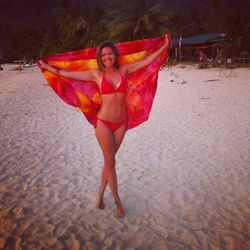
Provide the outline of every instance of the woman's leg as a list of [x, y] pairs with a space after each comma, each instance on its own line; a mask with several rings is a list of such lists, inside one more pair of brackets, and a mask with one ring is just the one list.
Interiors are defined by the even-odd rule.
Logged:
[[[114, 139], [115, 153], [117, 153], [119, 149], [125, 135], [127, 128], [127, 124], [123, 124], [125, 125], [121, 127], [114, 132]], [[120, 199], [116, 200], [115, 198], [116, 209], [115, 214], [116, 217], [124, 217], [125, 215], [125, 213], [123, 209], [122, 204]]]
[[[114, 139], [115, 153], [117, 153], [123, 140], [125, 134], [127, 129], [127, 125], [124, 125], [115, 131], [114, 135]], [[98, 204], [98, 208], [102, 209], [104, 208], [103, 203], [103, 196], [108, 182], [107, 181], [107, 177], [106, 172], [104, 166], [103, 167], [102, 174], [102, 178], [100, 190], [100, 198]]]
[[104, 193], [106, 189], [106, 187], [108, 183], [108, 179], [106, 167], [107, 163], [106, 158], [112, 158], [113, 156], [113, 152], [115, 152], [113, 144], [113, 141], [112, 134], [107, 127], [103, 124], [97, 121], [96, 129], [95, 131], [97, 140], [100, 146], [103, 153], [104, 159], [104, 163], [101, 176], [101, 183], [99, 193], [99, 197], [97, 207], [101, 209], [105, 208], [104, 207], [103, 200]]
[[104, 209], [104, 205], [103, 200], [104, 193], [106, 189], [107, 183], [108, 185], [107, 174], [105, 169], [105, 165], [104, 165], [102, 170], [101, 179], [101, 184], [99, 192], [99, 195], [97, 207], [100, 209]]
[[119, 149], [124, 137], [127, 130], [127, 123], [124, 124], [124, 125], [117, 129], [114, 133], [114, 139], [115, 149], [115, 153], [117, 153]]
[[102, 172], [102, 179], [99, 196], [98, 207], [103, 209], [103, 196], [107, 183], [108, 182], [115, 201], [117, 207], [116, 214], [119, 218], [125, 216], [118, 193], [117, 182], [117, 178], [115, 168], [115, 155], [120, 145], [125, 133], [125, 128], [123, 134], [119, 132], [122, 128], [117, 129], [117, 131], [113, 134], [110, 130], [104, 123], [98, 122], [96, 129], [96, 136], [102, 150], [104, 158], [104, 166]]

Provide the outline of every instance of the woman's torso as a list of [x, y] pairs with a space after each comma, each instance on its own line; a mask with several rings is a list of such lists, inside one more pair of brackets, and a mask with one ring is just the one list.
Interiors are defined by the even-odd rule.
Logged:
[[127, 117], [127, 114], [125, 102], [127, 86], [127, 80], [123, 72], [119, 71], [119, 69], [111, 73], [102, 72], [101, 80], [99, 82], [99, 86], [102, 97], [102, 104], [100, 110], [99, 110], [97, 115], [102, 119], [104, 119], [108, 121], [114, 122], [122, 120]]

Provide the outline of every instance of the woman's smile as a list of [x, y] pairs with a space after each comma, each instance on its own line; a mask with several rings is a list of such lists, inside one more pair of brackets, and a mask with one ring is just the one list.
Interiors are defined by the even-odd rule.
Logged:
[[115, 56], [111, 48], [110, 47], [106, 47], [102, 49], [102, 60], [103, 64], [107, 67], [110, 67], [114, 65], [115, 57]]

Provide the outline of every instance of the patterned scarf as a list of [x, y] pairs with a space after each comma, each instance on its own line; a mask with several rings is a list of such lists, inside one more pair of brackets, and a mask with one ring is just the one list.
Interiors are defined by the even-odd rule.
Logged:
[[[165, 63], [169, 52], [166, 50], [149, 65], [128, 76], [128, 82], [126, 98], [126, 106], [128, 114], [128, 129], [130, 129], [137, 126], [148, 119], [150, 112], [157, 87], [158, 72], [162, 64]], [[85, 116], [88, 121], [94, 125], [98, 111], [102, 102], [102, 98], [97, 84], [93, 82], [74, 80], [60, 76], [46, 70], [42, 69], [42, 72], [49, 84], [59, 97], [68, 104], [78, 108]], [[58, 54], [41, 58], [49, 64], [58, 68], [72, 71], [76, 70], [81, 71], [92, 69], [98, 69], [98, 65], [96, 59], [96, 48], [88, 48], [86, 49]], [[119, 54], [119, 61], [120, 65], [133, 63], [142, 59], [151, 54], [158, 49], [164, 44], [165, 36], [154, 38], [116, 44]]]

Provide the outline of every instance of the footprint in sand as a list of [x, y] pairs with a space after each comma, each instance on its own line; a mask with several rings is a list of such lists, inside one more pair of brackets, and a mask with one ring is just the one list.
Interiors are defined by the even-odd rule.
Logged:
[[194, 229], [194, 230], [206, 227], [208, 224], [209, 220], [213, 214], [214, 201], [204, 193], [200, 192], [196, 190], [192, 190], [183, 188], [181, 189], [176, 189], [170, 194], [170, 198], [160, 202], [160, 206], [169, 217], [183, 226]]

